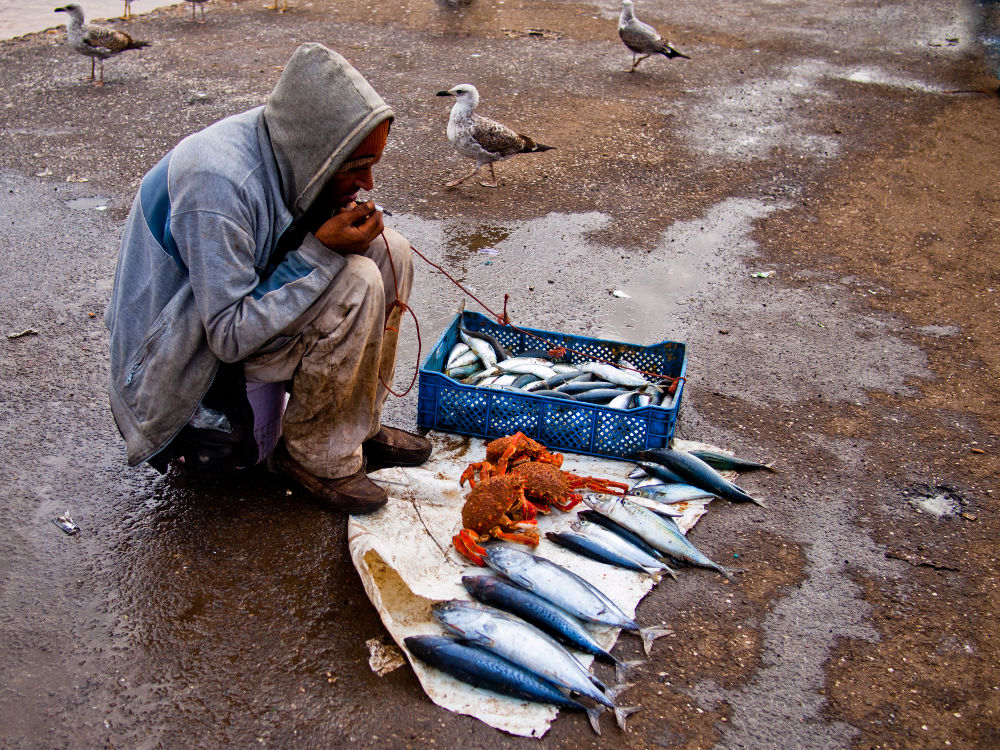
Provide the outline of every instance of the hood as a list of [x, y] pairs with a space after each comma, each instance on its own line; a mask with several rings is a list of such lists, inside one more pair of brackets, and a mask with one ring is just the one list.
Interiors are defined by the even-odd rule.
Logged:
[[291, 57], [265, 106], [263, 116], [281, 176], [283, 198], [295, 217], [303, 215], [319, 194], [331, 176], [374, 128], [383, 121], [395, 118], [392, 110], [353, 66], [338, 54], [318, 43], [308, 43], [300, 46]]

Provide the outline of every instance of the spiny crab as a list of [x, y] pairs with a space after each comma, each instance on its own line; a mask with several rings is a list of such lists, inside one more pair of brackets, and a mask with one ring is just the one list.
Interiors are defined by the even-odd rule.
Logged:
[[579, 476], [559, 469], [563, 459], [561, 454], [551, 453], [541, 444], [519, 433], [490, 442], [487, 447], [487, 461], [470, 464], [460, 477], [460, 486], [469, 481], [471, 489], [462, 510], [463, 529], [453, 538], [453, 544], [460, 553], [479, 566], [484, 564], [482, 543], [495, 539], [507, 540], [537, 546], [539, 541], [536, 516], [538, 512], [547, 513], [552, 505], [566, 512], [581, 501], [582, 496], [573, 491], [582, 487], [602, 492], [625, 492], [627, 485], [609, 480]]

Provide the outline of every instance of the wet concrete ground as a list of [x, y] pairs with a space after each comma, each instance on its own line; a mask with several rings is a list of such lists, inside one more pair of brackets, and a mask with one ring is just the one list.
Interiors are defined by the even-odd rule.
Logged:
[[[256, 3], [212, 1], [204, 25], [190, 23], [186, 6], [155, 12], [128, 25], [154, 45], [107, 62], [103, 90], [80, 81], [90, 66], [52, 32], [0, 44], [0, 241], [7, 275], [0, 289], [5, 334], [36, 331], [0, 344], [2, 457], [0, 464], [0, 744], [11, 747], [337, 746], [852, 747], [996, 747], [1000, 704], [997, 631], [998, 311], [997, 98], [945, 91], [996, 88], [974, 56], [963, 5], [947, 2], [868, 4], [643, 2], [636, 10], [693, 59], [645, 61], [635, 74], [615, 34], [616, 3], [475, 1], [463, 10], [434, 2], [304, 3], [278, 15]], [[296, 44], [322, 41], [344, 53], [392, 104], [398, 117], [374, 196], [395, 214], [389, 222], [498, 310], [509, 292], [511, 316], [522, 325], [639, 342], [684, 340], [691, 360], [677, 434], [776, 462], [781, 473], [740, 478], [769, 508], [717, 505], [692, 534], [704, 551], [747, 569], [735, 587], [704, 571], [658, 586], [639, 608], [640, 622], [668, 621], [678, 635], [658, 643], [627, 699], [642, 707], [624, 736], [610, 727], [598, 738], [581, 716], [561, 716], [544, 740], [517, 740], [431, 705], [407, 668], [376, 678], [364, 642], [385, 633], [346, 555], [343, 519], [324, 514], [282, 479], [259, 470], [231, 481], [129, 469], [106, 405], [106, 336], [102, 322], [124, 219], [141, 175], [185, 134], [263, 101]], [[448, 103], [433, 93], [464, 81], [478, 85], [483, 111], [558, 149], [500, 164], [500, 189], [441, 186], [468, 167], [443, 139]], [[424, 354], [461, 302], [457, 289], [419, 261], [414, 306]], [[409, 382], [419, 347], [411, 327], [406, 331], [396, 385]], [[405, 427], [415, 422], [416, 392], [389, 405], [386, 421]], [[68, 538], [49, 521], [68, 510], [83, 530]], [[618, 653], [636, 659], [636, 644], [624, 641]]]

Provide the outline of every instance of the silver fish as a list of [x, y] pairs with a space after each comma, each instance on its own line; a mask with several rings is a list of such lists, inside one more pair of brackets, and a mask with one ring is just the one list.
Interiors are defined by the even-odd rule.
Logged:
[[614, 710], [623, 728], [628, 709], [618, 707], [602, 690], [607, 690], [603, 684], [586, 670], [574, 656], [550, 636], [523, 620], [498, 609], [475, 602], [452, 600], [432, 605], [433, 615], [447, 630], [468, 642], [488, 650], [556, 684], [585, 696]]
[[573, 530], [592, 538], [615, 550], [620, 554], [649, 570], [661, 573], [666, 573], [676, 580], [676, 574], [669, 566], [630, 543], [617, 534], [598, 524], [583, 520], [572, 521], [570, 526]]
[[633, 391], [627, 391], [615, 397], [608, 403], [608, 407], [618, 409], [628, 409], [633, 399], [637, 394]]
[[718, 571], [731, 581], [735, 582], [732, 572], [710, 559], [698, 550], [685, 536], [671, 519], [665, 518], [620, 496], [597, 493], [591, 493], [583, 497], [583, 502], [593, 509], [632, 531], [656, 549], [675, 558]]
[[713, 493], [687, 484], [671, 483], [658, 483], [656, 484], [641, 484], [634, 487], [626, 493], [630, 497], [638, 497], [656, 501], [665, 504], [670, 504], [716, 497]]
[[445, 360], [446, 366], [452, 366], [455, 359], [470, 350], [467, 344], [460, 341], [453, 346]]
[[527, 373], [534, 375], [541, 379], [546, 379], [555, 375], [555, 371], [546, 365], [533, 363], [518, 363], [511, 365], [508, 364], [509, 360], [497, 364], [506, 373], [526, 374]]
[[537, 357], [513, 357], [498, 363], [498, 365], [503, 371], [508, 372], [515, 371], [515, 368], [525, 365], [541, 365], [551, 369], [551, 361]]
[[591, 373], [608, 382], [629, 387], [641, 387], [651, 385], [648, 380], [638, 373], [633, 371], [626, 371], [609, 364], [594, 362], [582, 364], [579, 369]]
[[459, 335], [462, 341], [474, 351], [481, 361], [486, 369], [489, 369], [497, 364], [498, 358], [496, 352], [485, 340], [468, 335], [460, 328]]
[[580, 576], [544, 558], [496, 544], [486, 545], [484, 559], [489, 566], [515, 583], [586, 621], [621, 628], [638, 634], [642, 639], [645, 652], [649, 655], [653, 641], [657, 638], [672, 632], [667, 628], [657, 627], [641, 628], [604, 594]]
[[449, 361], [446, 366], [447, 369], [462, 367], [472, 364], [475, 364], [481, 367], [481, 363], [477, 354], [466, 346], [466, 350]]

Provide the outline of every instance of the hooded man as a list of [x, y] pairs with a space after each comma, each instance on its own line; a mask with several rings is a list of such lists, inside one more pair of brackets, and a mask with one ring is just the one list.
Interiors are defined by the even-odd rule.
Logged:
[[[401, 307], [409, 297], [413, 273], [409, 242], [384, 224], [372, 202], [357, 203], [358, 191], [373, 188], [372, 168], [384, 149], [394, 113], [369, 84], [341, 55], [313, 42], [295, 50], [265, 106], [227, 118], [185, 138], [144, 177], [126, 223], [112, 297], [104, 319], [111, 333], [110, 401], [114, 418], [127, 446], [129, 465], [148, 463], [162, 472], [178, 455], [207, 466], [248, 466], [256, 460], [246, 382], [287, 383], [291, 392], [273, 462], [330, 510], [365, 513], [385, 505], [387, 494], [365, 476], [366, 458], [383, 465], [416, 465], [427, 459], [432, 449], [425, 438], [379, 424], [393, 372]], [[214, 430], [191, 418], [198, 412], [224, 416]]]

